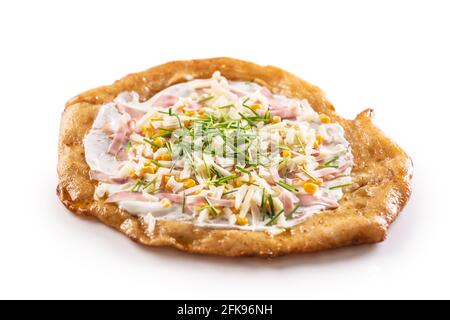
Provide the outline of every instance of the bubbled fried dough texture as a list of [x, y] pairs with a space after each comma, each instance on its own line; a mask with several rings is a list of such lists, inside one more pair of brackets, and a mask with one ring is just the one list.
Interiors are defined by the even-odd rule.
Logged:
[[[320, 89], [279, 68], [259, 65], [230, 58], [215, 58], [211, 59], [170, 62], [139, 73], [129, 75], [111, 85], [87, 91], [69, 101], [62, 116], [60, 133], [58, 170], [59, 182], [57, 189], [58, 196], [66, 207], [78, 215], [94, 217], [123, 233], [135, 241], [148, 246], [170, 246], [187, 252], [225, 256], [257, 256], [268, 257], [300, 252], [310, 252], [352, 245], [380, 242], [385, 239], [389, 225], [393, 222], [406, 203], [411, 193], [412, 162], [405, 152], [372, 124], [372, 110], [365, 110], [353, 120], [346, 120], [337, 115], [333, 107], [326, 99]], [[315, 111], [328, 115], [344, 127], [346, 137], [351, 145], [355, 163], [352, 172], [353, 185], [346, 188], [338, 209], [319, 213], [288, 231], [276, 236], [261, 232], [199, 228], [188, 222], [174, 221], [157, 221], [153, 235], [147, 236], [145, 223], [112, 204], [93, 200], [93, 194], [97, 182], [89, 179], [89, 169], [84, 157], [83, 138], [90, 129], [101, 104], [112, 101], [119, 92], [133, 90], [139, 93], [142, 100], [146, 100], [158, 92], [174, 84], [186, 81], [187, 76], [197, 79], [210, 77], [216, 69], [229, 80], [254, 81], [269, 88], [273, 92], [294, 98], [307, 99]]]

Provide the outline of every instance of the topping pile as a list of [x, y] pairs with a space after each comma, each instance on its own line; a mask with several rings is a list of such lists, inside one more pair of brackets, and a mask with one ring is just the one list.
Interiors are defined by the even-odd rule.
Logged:
[[151, 232], [156, 219], [188, 220], [203, 227], [261, 230], [277, 233], [295, 225], [311, 215], [325, 209], [336, 209], [342, 194], [342, 188], [351, 184], [352, 153], [349, 144], [345, 139], [343, 128], [326, 115], [316, 113], [305, 100], [298, 100], [272, 94], [268, 89], [252, 82], [228, 81], [216, 71], [211, 79], [190, 81], [167, 88], [142, 104], [135, 92], [123, 92], [112, 102], [101, 107], [92, 129], [84, 140], [86, 160], [91, 169], [91, 178], [100, 181], [93, 196], [108, 203], [117, 203], [119, 207], [133, 214], [143, 217]]

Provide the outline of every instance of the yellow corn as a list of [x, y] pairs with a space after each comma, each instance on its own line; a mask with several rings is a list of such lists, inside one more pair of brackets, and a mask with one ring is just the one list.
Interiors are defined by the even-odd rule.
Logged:
[[236, 222], [237, 224], [242, 226], [243, 225], [247, 225], [248, 223], [248, 219], [246, 217], [242, 217], [238, 215], [236, 217]]
[[275, 116], [273, 117], [271, 122], [274, 124], [280, 123], [281, 121], [281, 117], [279, 116]]
[[163, 183], [166, 184], [167, 184], [170, 179], [171, 176], [169, 175], [164, 175], [162, 178]]
[[192, 122], [193, 124], [192, 120], [184, 120], [183, 123], [185, 127], [188, 127], [192, 126]]
[[282, 157], [286, 158], [290, 158], [292, 155], [290, 151], [288, 150], [282, 150]]
[[195, 186], [196, 184], [195, 180], [194, 180], [190, 178], [188, 179], [184, 182], [184, 187], [187, 189]]
[[167, 141], [163, 138], [161, 137], [157, 137], [159, 138], [154, 139], [153, 143], [161, 148], [165, 143]]
[[320, 121], [325, 124], [329, 124], [331, 122], [331, 118], [328, 116], [324, 114], [320, 114], [319, 117]]
[[242, 180], [236, 180], [235, 183], [235, 187], [240, 187], [245, 184], [244, 183]]
[[141, 169], [141, 173], [143, 174], [147, 173], [150, 174], [154, 174], [156, 171], [156, 166], [153, 164], [151, 163], [146, 165]]
[[163, 198], [160, 202], [162, 206], [162, 207], [166, 208], [170, 208], [171, 206], [171, 201], [169, 199], [165, 198]]
[[154, 160], [170, 161], [171, 159], [171, 155], [169, 153], [165, 153], [163, 154], [162, 154], [155, 158], [157, 159]]
[[197, 111], [199, 115], [202, 115], [206, 113], [204, 112], [206, 112], [204, 108], [201, 108]]
[[184, 110], [184, 114], [187, 116], [193, 116], [195, 115], [195, 111], [191, 110]]
[[318, 185], [314, 183], [310, 182], [306, 182], [303, 187], [306, 193], [312, 194], [316, 193], [318, 189]]
[[257, 103], [252, 105], [251, 104], [250, 108], [255, 111], [261, 108], [261, 104]]
[[324, 137], [320, 135], [317, 135], [316, 138], [316, 140], [319, 145], [323, 143], [324, 139]]

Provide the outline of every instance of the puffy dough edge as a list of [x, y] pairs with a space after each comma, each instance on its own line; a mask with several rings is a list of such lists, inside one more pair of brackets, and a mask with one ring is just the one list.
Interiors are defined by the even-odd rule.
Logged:
[[[346, 246], [380, 242], [386, 238], [388, 228], [405, 205], [411, 194], [412, 162], [408, 155], [396, 144], [382, 133], [371, 121], [373, 111], [369, 109], [362, 112], [352, 121], [341, 118], [319, 88], [300, 79], [288, 72], [272, 66], [262, 66], [249, 62], [228, 58], [215, 58], [211, 59], [170, 62], [139, 73], [131, 74], [110, 85], [90, 90], [75, 97], [68, 102], [62, 115], [58, 151], [58, 179], [57, 194], [64, 205], [75, 214], [95, 218], [123, 233], [136, 242], [150, 246], [170, 246], [187, 252], [225, 256], [253, 256], [270, 257], [300, 252], [311, 252]], [[275, 92], [297, 98], [306, 98], [317, 112], [325, 113], [344, 127], [354, 155], [355, 165], [352, 172], [353, 186], [346, 188], [338, 210], [319, 213], [291, 230], [274, 237], [263, 232], [207, 229], [196, 227], [190, 223], [175, 221], [158, 221], [153, 235], [148, 236], [145, 231], [146, 227], [143, 222], [114, 205], [96, 201], [92, 197], [97, 182], [89, 180], [89, 169], [84, 159], [83, 138], [90, 128], [100, 106], [113, 99], [119, 93], [126, 90], [135, 90], [145, 100], [166, 87], [186, 80], [187, 75], [196, 78], [208, 78], [216, 69], [231, 80], [255, 81], [266, 86]]]

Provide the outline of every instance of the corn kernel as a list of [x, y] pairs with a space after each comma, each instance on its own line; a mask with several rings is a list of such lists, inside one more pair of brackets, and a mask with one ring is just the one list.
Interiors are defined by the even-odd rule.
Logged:
[[256, 181], [256, 180], [252, 175], [249, 179], [249, 183], [255, 183]]
[[320, 114], [319, 118], [322, 123], [327, 124], [331, 123], [331, 118], [328, 116], [324, 114]]
[[242, 180], [236, 180], [235, 183], [235, 187], [240, 187], [245, 184], [244, 183]]
[[165, 198], [163, 198], [160, 202], [163, 208], [170, 208], [171, 206], [171, 201], [169, 199]]
[[183, 123], [185, 127], [188, 127], [192, 126], [192, 122], [193, 124], [192, 120], [184, 120]]
[[250, 108], [255, 111], [261, 108], [261, 104], [257, 103], [252, 105], [251, 104]]
[[320, 135], [317, 135], [316, 138], [316, 140], [318, 144], [322, 144], [324, 140], [324, 137]]
[[170, 179], [171, 176], [167, 175], [164, 175], [162, 179], [163, 183], [166, 184], [167, 184]]
[[318, 149], [319, 147], [319, 145], [317, 141], [315, 141], [313, 147], [314, 149]]
[[184, 187], [187, 188], [191, 188], [195, 186], [196, 184], [195, 180], [194, 180], [190, 178], [188, 179], [184, 182]]
[[303, 187], [306, 193], [312, 194], [316, 193], [318, 189], [318, 185], [314, 183], [310, 182], [306, 182]]
[[204, 112], [206, 112], [204, 108], [201, 108], [197, 111], [199, 115], [202, 115], [206, 113]]
[[239, 215], [237, 215], [236, 218], [236, 222], [237, 224], [242, 226], [243, 225], [247, 225], [248, 223], [248, 219], [246, 217], [242, 217]]
[[191, 110], [184, 110], [184, 114], [187, 116], [193, 116], [195, 115], [195, 111]]
[[273, 124], [276, 124], [281, 122], [281, 117], [279, 116], [274, 116], [271, 121]]
[[172, 185], [168, 184], [165, 185], [165, 190], [168, 192], [173, 192], [173, 188]]
[[156, 171], [156, 166], [150, 163], [150, 164], [145, 165], [141, 170], [142, 175], [143, 174], [147, 173], [150, 174], [154, 174]]
[[282, 157], [286, 158], [290, 158], [292, 155], [290, 151], [288, 150], [282, 150]]
[[165, 143], [166, 142], [164, 138], [160, 137], [159, 137], [155, 139], [154, 139], [153, 143], [159, 147], [161, 148]]
[[157, 157], [156, 156], [156, 160], [169, 161], [171, 160], [171, 155], [169, 153], [165, 153], [163, 154], [162, 154]]

